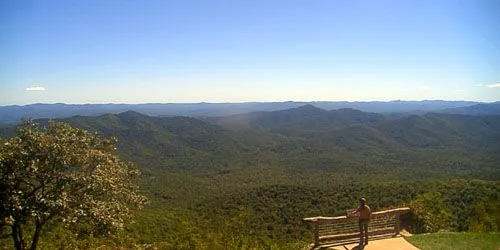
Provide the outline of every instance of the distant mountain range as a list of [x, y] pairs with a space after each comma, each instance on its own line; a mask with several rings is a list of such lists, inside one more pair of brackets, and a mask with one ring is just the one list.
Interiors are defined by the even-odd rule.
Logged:
[[[272, 168], [307, 172], [320, 169], [327, 171], [346, 171], [350, 169], [363, 169], [374, 174], [384, 171], [395, 173], [402, 171], [406, 174], [418, 173], [424, 176], [443, 174], [448, 176], [478, 174], [497, 178], [499, 174], [497, 166], [500, 149], [500, 115], [484, 115], [478, 116], [440, 113], [412, 114], [401, 117], [367, 112], [346, 108], [334, 110], [325, 110], [309, 104], [284, 110], [253, 112], [228, 116], [198, 118], [177, 116], [171, 117], [148, 116], [134, 111], [96, 116], [74, 116], [62, 119], [74, 126], [102, 133], [107, 136], [119, 137], [119, 153], [126, 159], [138, 163], [146, 172], [157, 173], [166, 167], [201, 173], [222, 171], [265, 164]], [[13, 126], [2, 126], [0, 134], [7, 138], [13, 131]], [[39, 123], [46, 123], [49, 119], [41, 119]]]
[[127, 111], [133, 111], [152, 116], [185, 116], [196, 117], [223, 116], [247, 113], [261, 111], [274, 111], [293, 108], [309, 104], [326, 110], [345, 109], [355, 109], [366, 112], [391, 114], [398, 113], [411, 113], [420, 114], [428, 112], [436, 112], [479, 115], [500, 114], [500, 102], [492, 103], [484, 103], [465, 101], [441, 101], [401, 101], [379, 102], [259, 102], [237, 103], [194, 103], [176, 104], [177, 103], [140, 104], [34, 104], [22, 106], [15, 105], [9, 106], [0, 106], [0, 123], [16, 123], [25, 118], [30, 118], [34, 119], [43, 118], [59, 118], [70, 117], [75, 115], [90, 116], [100, 115], [109, 113], [114, 114], [121, 113]]
[[496, 102], [494, 103], [482, 103], [470, 106], [460, 107], [450, 108], [442, 110], [440, 111], [443, 113], [455, 114], [474, 115], [496, 115], [500, 114], [500, 102]]

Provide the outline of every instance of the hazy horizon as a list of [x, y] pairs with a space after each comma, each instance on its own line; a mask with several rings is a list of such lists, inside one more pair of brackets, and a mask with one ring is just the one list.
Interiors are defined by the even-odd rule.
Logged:
[[500, 102], [500, 101], [482, 101], [460, 100], [446, 100], [436, 99], [428, 100], [424, 99], [424, 100], [370, 100], [363, 101], [349, 100], [344, 101], [326, 100], [302, 101], [295, 101], [291, 100], [285, 101], [256, 101], [234, 102], [173, 102], [146, 102], [134, 103], [130, 102], [128, 103], [124, 102], [90, 103], [76, 103], [56, 102], [48, 103], [40, 102], [21, 104], [14, 104], [0, 105], [0, 107], [11, 106], [18, 106], [41, 105], [55, 105], [59, 104], [66, 105], [138, 105], [161, 104], [180, 104], [178, 105], [187, 104], [240, 104], [263, 103], [327, 103], [373, 103], [380, 103], [403, 102], [463, 102], [484, 103], [484, 104]]
[[300, 102], [323, 101], [459, 100], [492, 102], [500, 100], [500, 33], [500, 20], [495, 10], [500, 10], [500, 2], [484, 0], [474, 1], [257, 1], [248, 2], [215, 0], [211, 1], [61, 1], [25, 2], [7, 0], [1, 2], [0, 34], [3, 38], [0, 55], [0, 105], [23, 105], [37, 103], [95, 104], [100, 103], [201, 103], [282, 102], [292, 100]]

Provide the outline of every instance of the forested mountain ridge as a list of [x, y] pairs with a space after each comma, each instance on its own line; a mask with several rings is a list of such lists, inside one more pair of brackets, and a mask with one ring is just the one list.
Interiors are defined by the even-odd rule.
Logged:
[[440, 172], [441, 166], [468, 166], [466, 173], [478, 168], [490, 170], [477, 172], [497, 177], [498, 171], [493, 166], [497, 157], [494, 153], [500, 151], [500, 116], [477, 116], [442, 114], [411, 115], [398, 118], [389, 118], [383, 115], [348, 109], [327, 111], [310, 105], [300, 107], [278, 111], [252, 113], [206, 120], [187, 117], [152, 117], [131, 111], [118, 114], [110, 114], [94, 117], [75, 116], [64, 120], [75, 126], [101, 132], [107, 136], [115, 136], [119, 138], [119, 151], [126, 159], [136, 162], [144, 168], [154, 172], [165, 167], [176, 169], [190, 169], [198, 172], [216, 172], [244, 166], [267, 165], [271, 168], [283, 168], [302, 173], [313, 172], [318, 170], [332, 172], [342, 169], [356, 172], [364, 169], [370, 173], [383, 173], [390, 168], [397, 172], [407, 168], [418, 169], [427, 176]]
[[477, 116], [431, 113], [420, 115], [410, 115], [394, 118], [375, 113], [369, 113], [351, 109], [325, 110], [309, 105], [296, 108], [278, 111], [264, 112], [256, 112], [247, 114], [227, 116], [209, 120], [213, 123], [229, 129], [251, 129], [259, 131], [278, 133], [285, 135], [297, 136], [305, 138], [323, 140], [330, 138], [331, 145], [336, 145], [335, 137], [346, 140], [350, 137], [364, 141], [370, 144], [376, 143], [383, 147], [387, 144], [399, 144], [399, 146], [427, 148], [425, 147], [448, 147], [452, 146], [463, 147], [486, 147], [494, 145], [500, 135], [500, 116]]
[[[73, 117], [64, 120], [74, 126], [100, 132], [107, 136], [114, 136], [119, 138], [120, 152], [128, 159], [148, 168], [157, 168], [167, 164], [184, 168], [192, 168], [198, 165], [188, 159], [201, 159], [209, 162], [225, 160], [230, 161], [232, 157], [239, 153], [248, 151], [252, 147], [251, 137], [247, 138], [245, 146], [234, 139], [235, 134], [222, 128], [194, 118], [186, 117], [151, 117], [132, 111], [128, 111], [117, 115], [109, 114], [96, 117], [85, 117], [81, 116]], [[189, 166], [184, 163], [192, 162]], [[202, 165], [209, 168], [207, 165]]]
[[229, 128], [237, 129], [248, 128], [269, 132], [287, 133], [322, 130], [327, 130], [349, 126], [366, 124], [367, 125], [379, 123], [387, 119], [381, 114], [363, 112], [349, 108], [334, 110], [327, 110], [321, 109], [312, 105], [305, 105], [295, 108], [277, 111], [263, 112], [256, 112], [245, 114], [222, 117], [217, 120], [215, 119], [216, 124]]
[[[300, 221], [303, 217], [323, 215], [328, 216], [338, 215], [353, 207], [360, 196], [366, 197], [374, 210], [410, 205], [415, 199], [440, 198], [429, 203], [448, 209], [453, 223], [446, 226], [455, 230], [467, 230], [478, 227], [493, 228], [496, 224], [487, 224], [483, 211], [494, 209], [498, 201], [500, 173], [500, 115], [477, 116], [434, 113], [396, 117], [350, 109], [326, 110], [308, 105], [285, 110], [200, 119], [191, 117], [152, 117], [134, 111], [96, 116], [75, 116], [61, 120], [77, 127], [119, 138], [117, 151], [123, 159], [136, 163], [142, 171], [141, 187], [152, 203], [136, 219], [141, 222], [127, 225], [127, 238], [167, 249], [187, 249], [194, 244], [202, 249], [274, 248], [283, 249], [301, 249], [311, 237], [309, 229]], [[0, 128], [0, 134], [5, 138], [13, 134], [14, 126]], [[36, 121], [46, 125], [48, 119]]]
[[378, 125], [377, 128], [390, 138], [406, 146], [429, 147], [461, 147], [465, 148], [498, 147], [498, 143], [500, 136], [500, 116], [470, 116], [432, 113], [420, 116], [416, 115], [407, 116]]
[[443, 113], [455, 114], [474, 115], [500, 115], [500, 102], [496, 102], [492, 103], [481, 103], [469, 106], [450, 108], [448, 108], [440, 111]]
[[[466, 108], [473, 105], [482, 103], [467, 101], [449, 101], [435, 100], [433, 101], [395, 101], [383, 102], [379, 101], [369, 102], [348, 102], [342, 101], [334, 102], [328, 101], [306, 102], [258, 102], [236, 103], [157, 103], [135, 104], [67, 104], [62, 103], [48, 104], [39, 103], [26, 105], [20, 105], [0, 106], [0, 124], [5, 123], [9, 124], [18, 122], [25, 118], [37, 119], [42, 118], [56, 119], [57, 118], [65, 118], [77, 115], [88, 116], [95, 116], [109, 113], [116, 114], [131, 110], [144, 114], [152, 116], [190, 116], [194, 117], [223, 116], [259, 111], [274, 111], [294, 108], [309, 104], [325, 109], [329, 110], [349, 108], [360, 110], [365, 112], [388, 113], [414, 113], [437, 112], [443, 110], [446, 112], [455, 113], [454, 108]], [[469, 110], [467, 114], [475, 114], [475, 110]], [[463, 112], [458, 109], [457, 112]], [[479, 113], [484, 113], [479, 110]]]

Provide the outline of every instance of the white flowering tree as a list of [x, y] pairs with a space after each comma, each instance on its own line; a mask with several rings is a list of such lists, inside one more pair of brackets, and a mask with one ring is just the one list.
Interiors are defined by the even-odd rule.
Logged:
[[[146, 198], [140, 195], [136, 179], [139, 174], [137, 167], [132, 164], [123, 162], [116, 156], [116, 140], [80, 129], [74, 128], [65, 123], [51, 121], [46, 128], [29, 121], [21, 124], [15, 137], [0, 142], [0, 194], [1, 198], [0, 213], [0, 233], [12, 238], [16, 249], [36, 249], [42, 228], [50, 220], [68, 224], [84, 223], [108, 232], [121, 228], [133, 209], [141, 207]], [[25, 230], [28, 226], [34, 229]], [[24, 235], [29, 232], [29, 236]]]

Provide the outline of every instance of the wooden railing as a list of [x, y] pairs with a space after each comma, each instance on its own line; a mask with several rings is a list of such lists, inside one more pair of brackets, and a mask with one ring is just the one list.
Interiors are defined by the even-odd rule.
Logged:
[[[313, 244], [311, 244], [310, 249], [320, 248], [324, 246], [352, 242], [355, 240], [359, 240], [359, 234], [358, 217], [337, 216], [339, 217], [312, 217], [302, 219], [306, 222], [310, 223], [313, 233]], [[400, 208], [388, 210], [373, 212], [368, 228], [368, 234], [370, 237], [391, 236], [396, 236], [401, 231], [400, 215], [409, 212], [410, 208], [404, 207], [406, 208]]]

